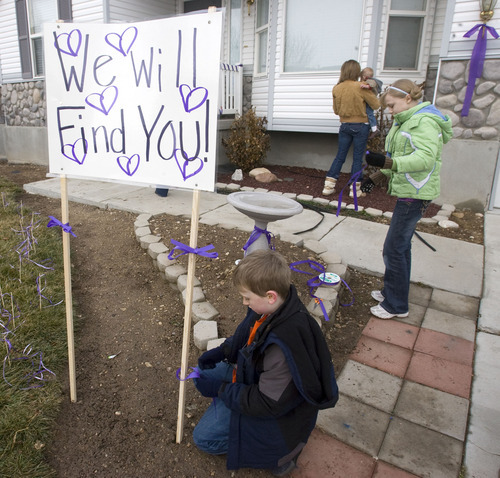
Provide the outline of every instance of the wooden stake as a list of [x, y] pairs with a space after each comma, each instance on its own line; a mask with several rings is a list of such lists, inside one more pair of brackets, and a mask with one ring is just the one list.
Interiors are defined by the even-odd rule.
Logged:
[[[183, 432], [185, 404], [185, 380], [187, 373], [189, 353], [189, 347], [191, 332], [191, 320], [192, 310], [193, 288], [195, 274], [196, 254], [190, 253], [188, 257], [188, 264], [185, 308], [182, 351], [180, 377], [177, 426], [176, 443], [182, 442]], [[199, 190], [193, 190], [192, 211], [190, 237], [190, 248], [197, 248], [199, 218]]]
[[[70, 391], [70, 399], [73, 403], [77, 401], [76, 390], [76, 370], [75, 363], [74, 340], [73, 315], [72, 298], [71, 270], [70, 251], [70, 235], [62, 229], [63, 247], [64, 275], [65, 287], [66, 318], [67, 330], [68, 352]], [[64, 224], [69, 223], [69, 212], [67, 190], [67, 180], [65, 174], [60, 177], [61, 197], [61, 208], [62, 218], [61, 222]]]

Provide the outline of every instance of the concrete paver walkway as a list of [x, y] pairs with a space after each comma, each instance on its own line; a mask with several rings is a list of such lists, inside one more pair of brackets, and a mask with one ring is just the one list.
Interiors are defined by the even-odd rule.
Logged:
[[[341, 394], [337, 407], [320, 413], [317, 427], [299, 460], [299, 468], [292, 473], [293, 478], [342, 477], [357, 478], [458, 477], [463, 467], [467, 478], [497, 478], [500, 468], [500, 313], [500, 213], [486, 212], [484, 246], [428, 235], [422, 236], [438, 250], [433, 252], [418, 240], [413, 241], [414, 258], [409, 318], [384, 321], [371, 316], [356, 347], [338, 378]], [[318, 228], [301, 234], [302, 238], [340, 256], [344, 264], [375, 274], [383, 274], [381, 251], [388, 226], [356, 219], [326, 214]], [[156, 196], [152, 188], [81, 180], [68, 180], [69, 201], [139, 213], [191, 216], [191, 192], [171, 190], [167, 199]], [[252, 221], [229, 205], [224, 195], [201, 193], [200, 222], [252, 231]], [[318, 223], [318, 213], [305, 209], [298, 221], [294, 218], [269, 224], [269, 231], [284, 235], [296, 234]], [[59, 178], [25, 185], [26, 192], [60, 198]]]

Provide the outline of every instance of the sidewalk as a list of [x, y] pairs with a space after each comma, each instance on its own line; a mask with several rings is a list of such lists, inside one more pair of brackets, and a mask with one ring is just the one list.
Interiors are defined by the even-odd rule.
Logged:
[[[410, 315], [407, 319], [383, 320], [371, 317], [356, 348], [338, 378], [341, 395], [336, 408], [321, 412], [317, 427], [299, 460], [299, 468], [292, 473], [293, 478], [343, 477], [348, 478], [458, 477], [464, 465], [468, 478], [497, 478], [500, 470], [500, 318], [500, 211], [485, 213], [485, 247], [427, 234], [421, 235], [438, 250], [434, 252], [416, 239], [413, 243], [414, 260], [410, 296]], [[352, 218], [327, 214], [318, 227], [302, 235], [306, 248], [309, 242], [339, 255], [345, 264], [378, 276], [384, 273], [381, 251], [388, 226]], [[100, 207], [139, 213], [191, 216], [191, 191], [170, 190], [168, 198], [157, 197], [152, 188], [72, 179], [68, 181], [68, 200]], [[229, 205], [225, 195], [203, 192], [200, 196], [200, 222], [252, 231], [252, 221]], [[293, 218], [269, 224], [269, 230], [283, 238], [315, 226], [321, 217], [315, 212], [305, 209], [300, 215], [300, 222]], [[51, 197], [60, 197], [60, 180], [56, 178], [24, 185], [26, 192]]]

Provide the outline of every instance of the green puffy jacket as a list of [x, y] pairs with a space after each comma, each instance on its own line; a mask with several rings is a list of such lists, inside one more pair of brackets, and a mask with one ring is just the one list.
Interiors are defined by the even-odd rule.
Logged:
[[443, 144], [448, 142], [452, 135], [452, 125], [449, 116], [445, 116], [433, 105], [429, 102], [423, 102], [414, 107], [394, 115], [393, 125], [387, 136], [385, 146], [388, 154], [393, 160], [392, 170], [382, 170], [389, 178], [388, 193], [399, 198], [413, 198], [425, 200], [432, 200], [440, 195], [440, 181], [441, 155]]

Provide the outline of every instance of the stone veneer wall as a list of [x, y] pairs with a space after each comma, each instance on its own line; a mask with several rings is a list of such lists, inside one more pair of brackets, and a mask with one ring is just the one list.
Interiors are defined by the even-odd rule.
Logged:
[[4, 122], [7, 126], [46, 126], [46, 108], [45, 85], [43, 80], [3, 84], [1, 88], [1, 111]]
[[453, 125], [454, 139], [499, 140], [500, 136], [500, 60], [485, 60], [482, 77], [477, 80], [468, 116], [460, 117], [466, 92], [469, 70], [469, 60], [442, 61], [435, 101], [436, 106], [444, 113], [449, 115]]

